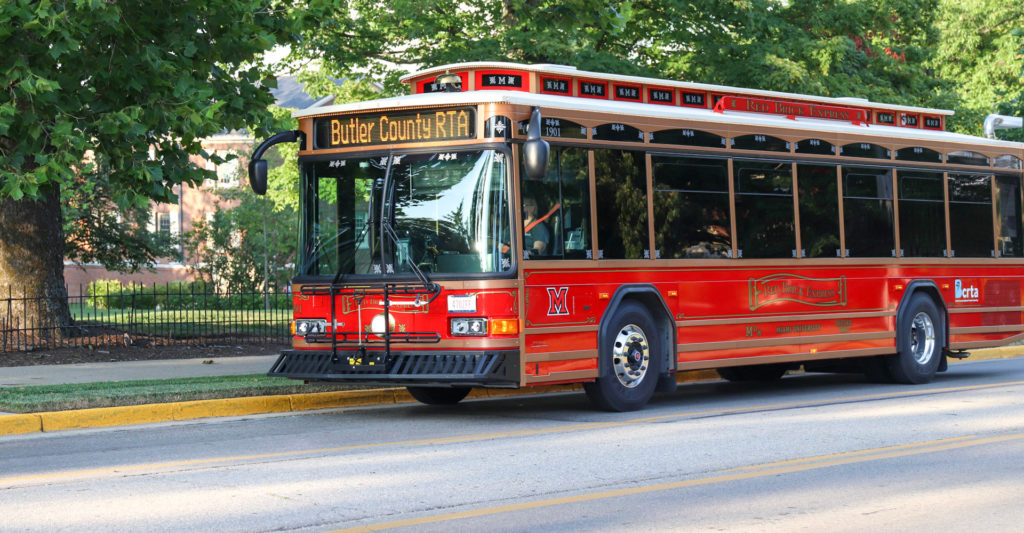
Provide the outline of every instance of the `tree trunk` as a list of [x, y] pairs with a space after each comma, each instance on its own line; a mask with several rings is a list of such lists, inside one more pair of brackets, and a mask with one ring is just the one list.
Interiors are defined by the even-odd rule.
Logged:
[[23, 199], [19, 200], [5, 199], [0, 202], [0, 349], [23, 349], [42, 344], [69, 334], [72, 324], [63, 272], [63, 258], [64, 238], [59, 192], [51, 192], [36, 200]]

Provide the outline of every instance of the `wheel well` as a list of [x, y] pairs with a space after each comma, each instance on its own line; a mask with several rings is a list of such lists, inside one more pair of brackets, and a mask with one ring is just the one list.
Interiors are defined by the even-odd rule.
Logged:
[[943, 322], [941, 345], [944, 351], [948, 349], [949, 343], [949, 314], [948, 309], [937, 285], [933, 280], [914, 280], [908, 284], [900, 303], [896, 318], [897, 343], [899, 343], [900, 336], [904, 334], [898, 325], [910, 318], [905, 316], [907, 305], [914, 295], [920, 293], [930, 297], [942, 314]]
[[[676, 370], [676, 331], [675, 322], [667, 305], [656, 288], [651, 285], [641, 284], [621, 285], [612, 297], [608, 306], [604, 311], [599, 329], [599, 351], [604, 348], [600, 345], [600, 339], [605, 338], [610, 321], [621, 305], [628, 301], [633, 301], [645, 307], [650, 314], [658, 329], [657, 333], [663, 346], [662, 353], [663, 361], [662, 374], [674, 374]], [[608, 363], [603, 355], [599, 360], [599, 374], [604, 375]]]

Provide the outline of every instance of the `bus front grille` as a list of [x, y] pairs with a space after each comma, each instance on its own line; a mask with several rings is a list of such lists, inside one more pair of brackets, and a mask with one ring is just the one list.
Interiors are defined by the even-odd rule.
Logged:
[[282, 353], [267, 375], [309, 380], [375, 382], [401, 384], [414, 383], [446, 383], [500, 386], [510, 386], [519, 382], [518, 351], [497, 351], [456, 353], [448, 352], [391, 352], [390, 358], [383, 352], [338, 351], [335, 358], [330, 351], [314, 350], [289, 350]]

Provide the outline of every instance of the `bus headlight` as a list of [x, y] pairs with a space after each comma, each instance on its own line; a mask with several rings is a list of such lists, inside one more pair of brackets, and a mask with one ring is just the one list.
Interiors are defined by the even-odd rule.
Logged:
[[[370, 328], [371, 333], [379, 335], [383, 335], [385, 332], [385, 315], [382, 313], [372, 317]], [[394, 332], [395, 328], [395, 321], [393, 316], [389, 315], [388, 318], [388, 330], [386, 331]]]
[[454, 336], [485, 336], [488, 332], [487, 323], [487, 319], [483, 318], [451, 318], [451, 334]]
[[326, 332], [326, 327], [327, 321], [323, 319], [296, 319], [293, 323], [293, 334], [301, 336], [305, 336], [311, 334], [322, 334]]

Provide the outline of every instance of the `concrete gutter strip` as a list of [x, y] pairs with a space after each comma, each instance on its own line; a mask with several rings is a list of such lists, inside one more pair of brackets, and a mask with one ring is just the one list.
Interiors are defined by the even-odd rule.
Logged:
[[[233, 398], [209, 400], [22, 414], [0, 415], [0, 436], [20, 434], [186, 420], [215, 417], [239, 416], [336, 408], [407, 403], [415, 401], [403, 387], [317, 393]], [[491, 398], [559, 392], [577, 392], [582, 390], [581, 384], [568, 384], [531, 387], [519, 389], [473, 389], [468, 399]], [[973, 351], [969, 360], [1010, 358], [1024, 355], [1024, 346], [1010, 346]], [[721, 379], [714, 370], [678, 372], [676, 382], [683, 383], [710, 381]]]

